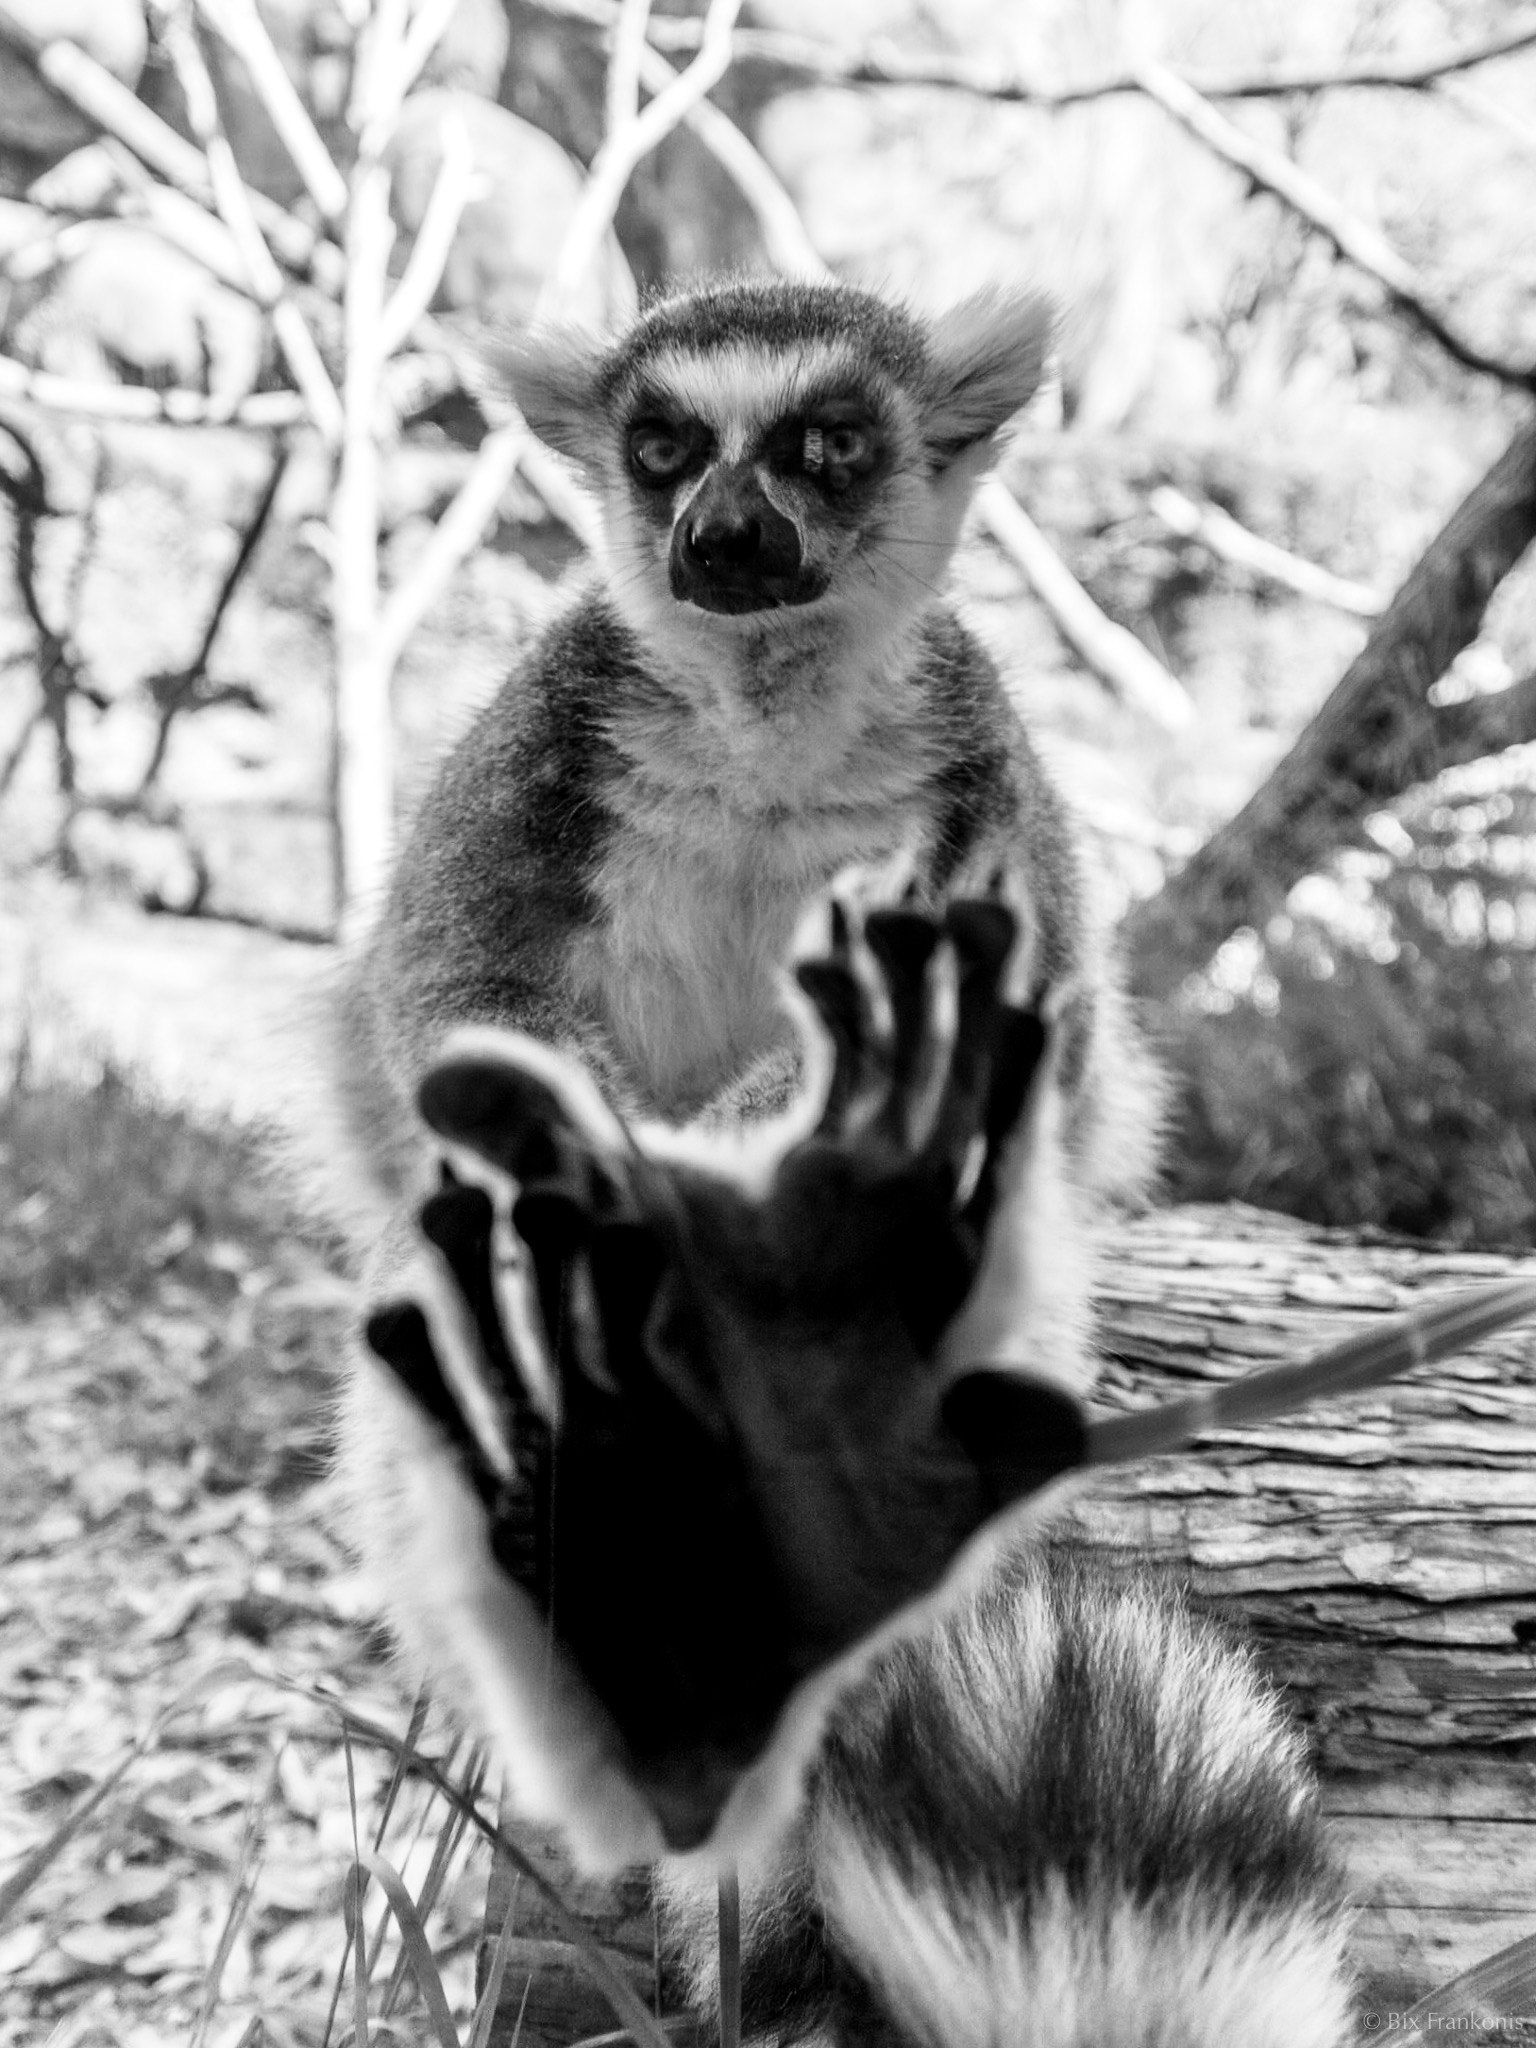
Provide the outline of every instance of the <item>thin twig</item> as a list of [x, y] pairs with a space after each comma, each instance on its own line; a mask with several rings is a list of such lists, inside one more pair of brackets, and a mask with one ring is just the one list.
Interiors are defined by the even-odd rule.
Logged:
[[1094, 1465], [1135, 1462], [1188, 1447], [1198, 1437], [1282, 1415], [1314, 1401], [1339, 1399], [1371, 1389], [1408, 1371], [1461, 1353], [1504, 1328], [1536, 1317], [1536, 1278], [1466, 1290], [1371, 1327], [1305, 1359], [1253, 1372], [1177, 1400], [1096, 1421], [1090, 1428], [1087, 1462]]
[[[806, 231], [792, 197], [761, 153], [734, 121], [705, 97], [687, 109], [683, 120], [731, 178], [755, 214], [771, 264], [781, 273], [816, 277], [830, 274]], [[640, 78], [647, 91], [658, 96], [678, 75], [668, 60], [648, 46], [640, 58]]]
[[1422, 279], [1382, 235], [1346, 208], [1283, 153], [1240, 130], [1172, 70], [1148, 58], [1134, 66], [1141, 89], [1204, 146], [1288, 206], [1304, 222], [1327, 239], [1341, 256], [1375, 279], [1402, 310], [1460, 364], [1520, 388], [1536, 390], [1536, 365], [1519, 366], [1487, 353], [1457, 333], [1431, 301]]
[[44, 712], [42, 704], [38, 702], [27, 714], [12, 746], [0, 764], [0, 799], [6, 794], [25, 756], [33, 735], [43, 722]]
[[1336, 575], [1249, 531], [1215, 504], [1199, 504], [1170, 485], [1153, 489], [1148, 500], [1151, 511], [1180, 538], [1196, 540], [1219, 558], [1299, 594], [1361, 617], [1376, 617], [1386, 608], [1387, 599], [1370, 587]]
[[592, 163], [587, 182], [568, 229], [554, 271], [541, 292], [535, 310], [535, 321], [557, 318], [579, 290], [611, 225], [624, 188], [638, 164], [722, 78], [732, 59], [734, 27], [743, 0], [710, 0], [697, 56], [646, 108], [605, 140]]
[[[620, 0], [607, 69], [605, 101], [605, 133], [610, 137], [627, 127], [637, 118], [639, 110], [639, 92], [652, 0]], [[676, 74], [668, 67], [669, 76], [662, 85], [669, 84]]]
[[440, 160], [432, 190], [403, 273], [382, 314], [380, 349], [386, 358], [402, 346], [419, 320], [427, 314], [446, 268], [462, 218], [475, 186], [475, 159], [467, 123], [461, 111], [446, 112], [440, 124]]
[[306, 403], [296, 391], [256, 393], [232, 408], [188, 390], [111, 385], [33, 370], [0, 355], [0, 398], [24, 401], [49, 410], [120, 423], [159, 423], [196, 427], [232, 425], [265, 432], [285, 430], [306, 423], [310, 415]]
[[273, 123], [273, 127], [322, 217], [333, 225], [341, 219], [346, 207], [346, 182], [318, 132], [251, 0], [194, 0], [200, 14], [240, 60], [251, 85]]
[[266, 528], [289, 462], [291, 450], [286, 438], [276, 448], [273, 463], [214, 600], [192, 659], [161, 694], [157, 729], [149, 758], [138, 785], [137, 798], [141, 802], [149, 793], [163, 760], [174, 718], [196, 698], [206, 681], [213, 651], [227, 611]]
[[409, 93], [450, 24], [460, 0], [419, 0], [403, 36], [392, 85], [398, 105]]
[[164, 42], [181, 86], [190, 124], [202, 147], [217, 209], [239, 250], [258, 302], [268, 311], [275, 334], [316, 427], [329, 443], [338, 442], [342, 431], [341, 403], [311, 331], [287, 290], [286, 282], [261, 232], [247, 188], [222, 123], [215, 89], [184, 0], [155, 0]]
[[1087, 594], [1001, 478], [987, 478], [976, 495], [978, 512], [984, 526], [1018, 565], [1066, 643], [1117, 696], [1167, 732], [1186, 730], [1194, 716], [1193, 704], [1180, 684], [1132, 632], [1107, 617]]
[[[1078, 83], [1057, 85], [965, 59], [907, 55], [887, 44], [859, 53], [839, 49], [833, 43], [785, 32], [748, 28], [737, 31], [736, 55], [821, 84], [857, 86], [925, 86], [1051, 110], [1142, 91], [1134, 70], [1121, 70]], [[1415, 90], [1536, 45], [1536, 13], [1526, 12], [1513, 23], [1478, 41], [1413, 57], [1369, 55], [1320, 66], [1302, 65], [1256, 73], [1187, 74], [1187, 82], [1207, 100], [1266, 98], [1339, 89], [1388, 88]], [[609, 33], [619, 12], [612, 0], [532, 0], [541, 12]], [[684, 54], [701, 46], [699, 21], [659, 16], [650, 23], [649, 43], [664, 53]]]

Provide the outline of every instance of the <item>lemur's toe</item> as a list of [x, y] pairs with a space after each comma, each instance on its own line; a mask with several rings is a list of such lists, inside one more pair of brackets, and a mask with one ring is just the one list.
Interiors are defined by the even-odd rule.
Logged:
[[1005, 1154], [1021, 1127], [1035, 1082], [1046, 1064], [1051, 1030], [1037, 1009], [998, 1008], [993, 1029], [993, 1046], [982, 1123], [982, 1146], [979, 1166], [963, 1208], [964, 1217], [979, 1236], [984, 1235], [996, 1204]]
[[832, 1064], [817, 1130], [823, 1135], [835, 1135], [845, 1128], [855, 1099], [863, 1092], [865, 1040], [863, 1025], [863, 998], [857, 982], [848, 967], [831, 959], [803, 959], [796, 963], [794, 973], [831, 1045]]
[[882, 1135], [903, 1149], [916, 1149], [929, 1132], [951, 1050], [955, 1018], [952, 955], [935, 920], [910, 908], [872, 912], [865, 925], [868, 945], [883, 974], [892, 1018], [889, 1088], [875, 1124]]
[[487, 1508], [494, 1504], [503, 1483], [465, 1419], [458, 1401], [446, 1380], [426, 1316], [414, 1301], [396, 1301], [373, 1311], [364, 1322], [364, 1336], [372, 1352], [392, 1370], [398, 1382], [437, 1428], [457, 1456], [471, 1484]]
[[598, 1206], [607, 1192], [612, 1160], [623, 1156], [627, 1142], [623, 1127], [602, 1099], [589, 1074], [577, 1062], [522, 1035], [488, 1029], [467, 1029], [455, 1035], [419, 1085], [418, 1104], [425, 1121], [443, 1139], [468, 1151], [521, 1184], [559, 1179], [581, 1199]]
[[428, 1198], [419, 1213], [422, 1232], [441, 1253], [471, 1317], [491, 1373], [509, 1392], [519, 1388], [518, 1373], [506, 1343], [493, 1276], [493, 1242], [494, 1206], [489, 1195], [479, 1187], [453, 1181]]

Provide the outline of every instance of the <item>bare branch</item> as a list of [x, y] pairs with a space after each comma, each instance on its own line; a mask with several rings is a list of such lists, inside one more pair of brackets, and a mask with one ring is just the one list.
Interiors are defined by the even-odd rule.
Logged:
[[977, 505], [984, 526], [1019, 566], [1065, 641], [1117, 696], [1167, 731], [1186, 729], [1193, 717], [1193, 706], [1180, 685], [1132, 633], [1107, 617], [1082, 588], [1005, 484], [994, 476], [978, 492]]
[[[888, 45], [849, 54], [828, 42], [784, 32], [742, 28], [736, 36], [736, 54], [814, 83], [855, 86], [925, 86], [1051, 110], [1142, 91], [1134, 69], [1079, 83], [1057, 85], [963, 59], [909, 56]], [[1322, 66], [1297, 66], [1263, 73], [1187, 74], [1187, 81], [1202, 97], [1213, 100], [1266, 98], [1339, 89], [1390, 88], [1414, 90], [1536, 45], [1536, 13], [1526, 12], [1507, 26], [1474, 43], [1443, 49], [1419, 57], [1365, 56]], [[613, 28], [619, 9], [608, 0], [533, 0], [543, 12], [606, 32]], [[682, 54], [700, 47], [701, 33], [698, 21], [657, 17], [649, 26], [650, 45], [663, 52]]]
[[299, 309], [288, 295], [285, 281], [261, 233], [246, 185], [223, 127], [213, 83], [184, 0], [155, 0], [155, 11], [185, 99], [189, 121], [202, 146], [217, 209], [240, 252], [258, 302], [267, 310], [283, 353], [316, 427], [328, 442], [338, 442], [342, 431], [341, 404], [315, 341]]
[[[1133, 910], [1125, 926], [1134, 989], [1147, 998], [1165, 1001], [1240, 925], [1260, 926], [1294, 883], [1359, 833], [1365, 816], [1439, 770], [1442, 737], [1453, 743], [1476, 717], [1463, 706], [1433, 707], [1429, 690], [1457, 654], [1476, 637], [1493, 591], [1536, 536], [1536, 422], [1532, 417], [1431, 542], [1329, 697], [1258, 792], [1153, 897]], [[1525, 702], [1518, 696], [1508, 709], [1517, 716]]]
[[[770, 261], [782, 273], [815, 277], [830, 274], [805, 229], [793, 199], [765, 159], [737, 124], [705, 97], [688, 109], [683, 120], [736, 184], [756, 216]], [[647, 91], [657, 96], [678, 76], [666, 58], [647, 46], [640, 56], [640, 78]]]
[[278, 445], [269, 474], [241, 535], [237, 548], [209, 611], [198, 646], [186, 668], [163, 680], [157, 693], [158, 719], [156, 735], [134, 800], [141, 804], [151, 789], [164, 758], [173, 721], [184, 710], [198, 701], [207, 681], [209, 665], [226, 612], [242, 580], [269, 521], [290, 457], [290, 448], [285, 440]]
[[411, 89], [450, 24], [460, 0], [420, 0], [404, 33], [392, 88], [397, 109]]
[[238, 58], [308, 192], [324, 219], [333, 224], [339, 221], [346, 206], [346, 182], [327, 149], [278, 54], [252, 0], [194, 0], [199, 12]]
[[1171, 486], [1160, 486], [1150, 493], [1149, 507], [1162, 522], [1182, 538], [1196, 540], [1221, 559], [1304, 596], [1361, 617], [1377, 617], [1386, 607], [1386, 599], [1369, 587], [1335, 575], [1254, 534], [1214, 504], [1198, 504]]
[[20, 767], [35, 733], [43, 722], [43, 706], [39, 703], [30, 710], [24, 720], [11, 748], [0, 762], [0, 799], [6, 794]]
[[467, 124], [461, 112], [446, 113], [441, 124], [441, 155], [437, 175], [404, 271], [382, 315], [381, 352], [386, 358], [402, 346], [419, 320], [427, 314], [444, 273], [462, 217], [474, 188], [475, 162]]
[[1339, 254], [1380, 283], [1392, 300], [1462, 365], [1522, 388], [1536, 390], [1536, 365], [1517, 366], [1491, 356], [1457, 333], [1432, 303], [1422, 279], [1375, 228], [1353, 215], [1283, 153], [1241, 131], [1166, 66], [1148, 58], [1133, 67], [1142, 90], [1203, 145], [1281, 201], [1332, 244]]
[[711, 0], [702, 28], [699, 52], [692, 62], [630, 122], [606, 138], [593, 162], [552, 276], [541, 292], [534, 318], [556, 317], [581, 284], [611, 224], [625, 185], [639, 162], [668, 135], [723, 76], [732, 59], [734, 25], [743, 0]]
[[233, 408], [191, 391], [95, 383], [32, 370], [0, 355], [0, 396], [87, 418], [126, 423], [161, 423], [192, 427], [235, 426], [266, 432], [288, 429], [308, 422], [308, 409], [298, 393], [291, 391], [252, 394]]
[[[621, 0], [607, 70], [605, 130], [610, 137], [625, 128], [637, 118], [639, 110], [639, 90], [651, 11], [651, 0]], [[668, 66], [669, 75], [660, 88], [665, 89], [675, 75]]]

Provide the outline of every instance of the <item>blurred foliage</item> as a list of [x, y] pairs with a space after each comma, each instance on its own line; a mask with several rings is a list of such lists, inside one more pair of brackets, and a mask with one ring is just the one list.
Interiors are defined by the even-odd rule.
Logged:
[[1341, 857], [1331, 876], [1302, 883], [1262, 939], [1249, 930], [1230, 941], [1175, 1026], [1168, 1050], [1179, 1088], [1181, 1119], [1175, 1153], [1175, 1194], [1190, 1199], [1239, 1198], [1352, 1230], [1372, 1226], [1484, 1247], [1536, 1243], [1536, 748], [1526, 747], [1447, 775], [1374, 824], [1375, 851]]
[[232, 1298], [256, 1258], [271, 1256], [295, 1235], [295, 1223], [274, 1195], [270, 1168], [256, 1135], [159, 1100], [143, 1080], [106, 1061], [94, 1073], [30, 1077], [23, 1052], [0, 1103], [0, 1216], [0, 1309], [23, 1316], [91, 1294], [125, 1301], [146, 1299], [170, 1276]]

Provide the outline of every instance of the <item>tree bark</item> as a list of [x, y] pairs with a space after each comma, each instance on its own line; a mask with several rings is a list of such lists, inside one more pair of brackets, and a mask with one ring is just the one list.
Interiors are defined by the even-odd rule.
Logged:
[[1144, 999], [1165, 1001], [1241, 926], [1261, 927], [1291, 886], [1358, 833], [1367, 815], [1446, 765], [1441, 743], [1443, 713], [1429, 703], [1429, 688], [1477, 633], [1494, 590], [1536, 536], [1536, 418], [1532, 416], [1432, 542], [1325, 703], [1260, 789], [1156, 894], [1133, 910], [1124, 927], [1132, 987]]
[[[1536, 1928], [1536, 1328], [1526, 1325], [1370, 1396], [1215, 1438], [1199, 1453], [1108, 1473], [1069, 1512], [1068, 1531], [1097, 1554], [1145, 1562], [1189, 1587], [1196, 1602], [1249, 1639], [1309, 1732], [1331, 1830], [1359, 1903], [1354, 1946], [1369, 2005], [1392, 2012]], [[1101, 1291], [1106, 1404], [1133, 1405], [1322, 1347], [1370, 1317], [1520, 1270], [1514, 1259], [1370, 1242], [1238, 1206], [1171, 1209], [1124, 1229]]]

